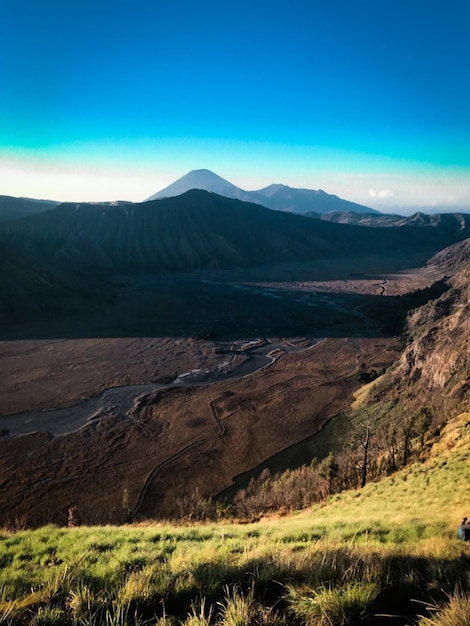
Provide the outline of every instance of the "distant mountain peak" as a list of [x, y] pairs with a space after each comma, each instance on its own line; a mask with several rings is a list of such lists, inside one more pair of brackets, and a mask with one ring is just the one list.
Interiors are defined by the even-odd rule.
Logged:
[[196, 169], [189, 172], [165, 188], [149, 197], [147, 201], [180, 195], [192, 189], [199, 189], [214, 192], [227, 197], [236, 198], [240, 198], [244, 193], [243, 191], [222, 177], [207, 169]]
[[335, 211], [351, 211], [355, 213], [379, 213], [368, 207], [344, 200], [335, 195], [329, 194], [322, 190], [314, 190], [303, 188], [296, 188], [283, 184], [272, 184], [257, 191], [247, 191], [240, 188], [208, 169], [196, 169], [189, 172], [165, 188], [149, 197], [147, 201], [177, 196], [193, 189], [199, 189], [212, 192], [230, 198], [258, 204], [271, 209], [303, 214], [311, 212], [324, 213]]
[[209, 184], [214, 184], [223, 183], [221, 184], [232, 186], [232, 183], [231, 183], [217, 174], [208, 169], [202, 168], [200, 169], [195, 169], [190, 171], [182, 177], [175, 182], [183, 181], [188, 182], [193, 181], [199, 184], [205, 181]]
[[194, 175], [208, 175], [213, 178], [225, 180], [223, 178], [212, 171], [206, 168], [198, 168], [200, 169], [189, 170], [191, 171], [186, 174], [186, 178], [187, 177]]

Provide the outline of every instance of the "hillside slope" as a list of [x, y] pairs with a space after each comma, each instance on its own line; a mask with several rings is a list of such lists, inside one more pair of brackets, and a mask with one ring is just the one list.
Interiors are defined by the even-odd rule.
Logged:
[[[32, 531], [1, 531], [3, 588], [0, 610], [6, 624], [53, 624], [93, 626], [106, 623], [124, 623], [132, 607], [132, 623], [159, 626], [166, 624], [226, 626], [227, 622], [268, 626], [324, 624], [332, 625], [359, 624], [370, 626], [443, 626], [465, 626], [470, 610], [470, 545], [457, 540], [456, 529], [467, 509], [467, 481], [470, 468], [469, 453], [470, 416], [466, 413], [454, 425], [460, 434], [450, 449], [436, 449], [436, 456], [427, 462], [414, 465], [381, 482], [331, 498], [325, 503], [285, 517], [272, 516], [256, 523], [155, 524], [94, 527], [80, 526], [79, 511], [68, 508], [68, 529], [49, 526]], [[85, 587], [84, 580], [94, 583]]]
[[470, 252], [470, 241], [466, 240], [444, 250], [431, 258], [428, 264], [440, 269], [442, 274], [447, 274], [448, 290], [437, 299], [411, 312], [407, 325], [407, 346], [395, 367], [373, 390], [372, 397], [379, 400], [398, 398], [400, 403], [404, 403], [409, 410], [417, 409], [424, 404], [432, 409], [436, 422], [441, 423], [453, 415], [465, 409], [470, 399], [470, 271], [469, 263]]
[[8, 196], [0, 196], [0, 222], [7, 221], [13, 219], [17, 219], [52, 209], [60, 203], [55, 201], [28, 199], [30, 198], [19, 198]]
[[336, 495], [327, 501], [300, 515], [305, 524], [312, 519], [318, 524], [326, 528], [336, 527], [339, 535], [346, 519], [350, 520], [349, 524], [362, 528], [364, 532], [382, 532], [385, 526], [395, 528], [392, 532], [397, 540], [405, 537], [404, 525], [415, 530], [422, 526], [440, 525], [456, 536], [456, 529], [463, 516], [468, 514], [468, 477], [470, 473], [470, 412], [458, 414], [449, 421], [432, 447], [429, 457], [425, 462], [417, 462], [377, 482], [371, 482], [362, 489], [353, 489]]
[[63, 204], [53, 210], [1, 225], [0, 239], [27, 255], [72, 266], [115, 271], [186, 271], [194, 269], [229, 268], [321, 259], [335, 259], [374, 255], [378, 258], [395, 259], [397, 266], [406, 267], [415, 266], [446, 246], [470, 236], [470, 223], [448, 225], [443, 222], [435, 227], [366, 228], [359, 226], [330, 223], [268, 209], [260, 206], [226, 198], [206, 191], [194, 190], [177, 197], [140, 204], [116, 206], [81, 204]]
[[33, 256], [0, 242], [0, 319], [3, 324], [26, 319], [30, 321], [42, 316], [47, 317], [52, 314], [81, 310], [98, 306], [111, 293], [111, 286], [94, 276], [90, 276], [71, 268], [63, 268], [48, 261]]

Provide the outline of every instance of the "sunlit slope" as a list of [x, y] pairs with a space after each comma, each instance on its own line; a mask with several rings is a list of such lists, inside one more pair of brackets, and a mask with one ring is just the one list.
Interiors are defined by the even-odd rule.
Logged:
[[354, 528], [361, 532], [367, 530], [373, 534], [375, 529], [393, 528], [402, 526], [406, 533], [422, 532], [426, 528], [440, 528], [454, 532], [464, 515], [469, 515], [468, 490], [468, 478], [470, 474], [470, 413], [463, 413], [450, 422], [443, 430], [439, 440], [433, 447], [430, 458], [423, 463], [416, 463], [376, 483], [369, 483], [364, 489], [345, 492], [331, 497], [326, 503], [300, 513], [299, 517], [303, 524], [323, 526], [328, 534], [335, 529], [340, 534], [343, 526], [349, 531]]
[[[341, 626], [348, 623], [381, 624], [428, 624], [419, 617], [434, 614], [436, 610], [452, 612], [452, 603], [459, 602], [464, 617], [469, 615], [468, 579], [469, 547], [457, 538], [456, 530], [468, 503], [470, 416], [467, 412], [447, 426], [427, 463], [414, 465], [377, 484], [335, 496], [325, 503], [284, 517], [270, 517], [256, 523], [150, 524], [144, 526], [60, 528], [49, 526], [32, 531], [0, 532], [0, 557], [3, 569], [0, 615], [11, 624], [115, 624], [182, 625], [225, 626], [228, 613], [241, 624], [261, 623], [267, 626], [319, 624]], [[445, 623], [461, 626], [465, 621], [432, 621], [432, 626]]]

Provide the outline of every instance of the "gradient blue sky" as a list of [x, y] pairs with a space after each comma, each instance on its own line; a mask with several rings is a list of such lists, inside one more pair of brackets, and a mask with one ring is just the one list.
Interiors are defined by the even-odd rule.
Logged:
[[417, 208], [470, 211], [470, 3], [466, 0], [324, 0], [215, 1], [73, 0], [1, 0], [0, 9], [0, 194], [69, 200], [144, 199], [192, 169], [209, 168], [244, 189], [255, 189], [276, 182], [326, 191], [383, 210], [409, 212]]

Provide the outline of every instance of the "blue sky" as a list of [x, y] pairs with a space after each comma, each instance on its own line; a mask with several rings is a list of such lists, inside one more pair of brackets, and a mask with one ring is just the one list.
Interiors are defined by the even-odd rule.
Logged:
[[326, 191], [383, 210], [409, 212], [416, 208], [470, 211], [470, 10], [468, 0], [381, 0], [314, 0], [217, 2], [116, 0], [2, 0], [0, 27], [0, 194], [69, 200], [144, 199], [192, 169], [209, 168], [244, 189], [255, 189], [276, 182]]

